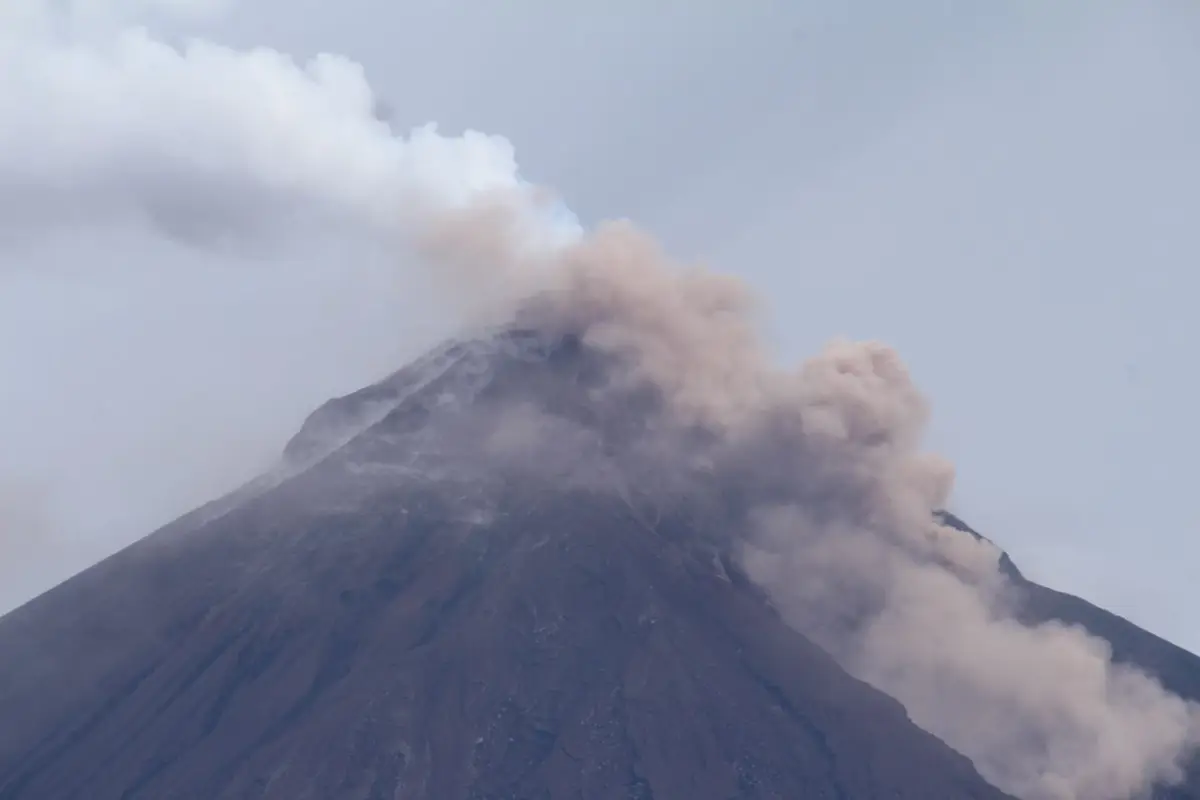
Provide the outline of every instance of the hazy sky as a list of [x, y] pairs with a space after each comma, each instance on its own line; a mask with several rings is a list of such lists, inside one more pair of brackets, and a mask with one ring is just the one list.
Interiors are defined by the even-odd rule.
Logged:
[[[1200, 7], [1184, 2], [775, 2], [468, 0], [241, 0], [226, 15], [188, 28], [233, 47], [267, 45], [302, 58], [328, 50], [361, 62], [399, 129], [433, 120], [451, 134], [469, 126], [510, 138], [526, 176], [557, 188], [585, 221], [628, 215], [660, 234], [676, 252], [746, 276], [771, 303], [771, 332], [783, 358], [800, 359], [830, 336], [879, 337], [899, 347], [935, 405], [933, 443], [959, 465], [957, 508], [967, 520], [1002, 544], [1032, 577], [1097, 601], [1197, 651], [1200, 625], [1182, 610], [1200, 605], [1192, 564], [1200, 563], [1200, 514], [1191, 495], [1200, 441], [1200, 383], [1193, 371], [1200, 324], [1192, 320], [1200, 240]], [[385, 252], [342, 238], [297, 231], [288, 251], [235, 256], [191, 250], [132, 223], [107, 222], [51, 233], [17, 229], [25, 209], [6, 195], [0, 217], [0, 607], [12, 604], [263, 468], [312, 407], [385, 374], [447, 330], [423, 289], [398, 280]]]

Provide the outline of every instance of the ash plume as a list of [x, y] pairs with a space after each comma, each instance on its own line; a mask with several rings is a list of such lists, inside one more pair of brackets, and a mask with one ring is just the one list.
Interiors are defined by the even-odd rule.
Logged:
[[1113, 662], [1108, 644], [1078, 628], [1053, 623], [1025, 626], [1014, 617], [1011, 589], [994, 546], [937, 524], [933, 512], [946, 504], [953, 485], [953, 467], [921, 446], [930, 408], [895, 351], [883, 343], [836, 341], [795, 369], [778, 368], [757, 335], [752, 293], [736, 279], [673, 263], [650, 238], [626, 222], [601, 226], [558, 255], [553, 284], [523, 312], [543, 324], [569, 331], [627, 365], [626, 380], [653, 385], [677, 428], [699, 427], [713, 435], [709, 453], [718, 486], [744, 485], [744, 507], [732, 511], [734, 542], [749, 575], [765, 588], [788, 622], [823, 645], [852, 672], [904, 702], [914, 720], [972, 759], [983, 775], [1002, 789], [1029, 800], [1120, 800], [1182, 778], [1181, 766], [1200, 743], [1200, 707], [1173, 695], [1147, 674]]
[[[1012, 593], [996, 547], [936, 523], [933, 514], [950, 499], [953, 465], [921, 447], [930, 408], [896, 352], [883, 343], [836, 341], [795, 369], [780, 368], [760, 341], [753, 293], [741, 281], [697, 266], [675, 264], [649, 236], [627, 221], [600, 225], [578, 241], [527, 263], [504, 247], [495, 216], [467, 214], [442, 229], [457, 231], [436, 252], [456, 265], [542, 276], [541, 288], [512, 312], [523, 326], [569, 334], [621, 366], [604, 390], [622, 399], [637, 385], [654, 389], [667, 420], [637, 457], [606, 462], [627, 470], [686, 472], [697, 453], [687, 432], [702, 431], [709, 479], [691, 477], [693, 495], [717, 487], [742, 486], [738, 507], [721, 509], [747, 573], [766, 590], [789, 623], [822, 644], [855, 674], [902, 701], [915, 721], [970, 757], [986, 778], [1005, 790], [1029, 800], [1121, 800], [1182, 778], [1182, 765], [1200, 743], [1200, 707], [1171, 694], [1144, 672], [1114, 663], [1107, 642], [1057, 622], [1028, 627], [1015, 618]], [[537, 419], [524, 414], [505, 439], [533, 452]], [[573, 448], [556, 421], [544, 423], [545, 437], [537, 447]]]
[[780, 368], [760, 339], [754, 294], [739, 279], [672, 261], [649, 235], [627, 222], [609, 222], [585, 232], [566, 210], [520, 176], [511, 145], [502, 138], [471, 132], [443, 138], [432, 125], [396, 137], [357, 64], [328, 54], [301, 66], [273, 50], [243, 52], [196, 40], [176, 50], [141, 29], [45, 25], [47, 17], [25, 11], [0, 39], [0, 117], [14, 122], [0, 127], [0, 205], [19, 209], [21, 232], [126, 214], [143, 217], [172, 235], [206, 247], [226, 237], [275, 236], [299, 216], [315, 215], [422, 253], [440, 287], [459, 300], [469, 319], [512, 324], [574, 337], [621, 366], [598, 394], [625, 399], [649, 387], [660, 409], [660, 425], [616, 458], [586, 430], [544, 418], [543, 409], [509, 409], [477, 441], [495, 459], [592, 486], [614, 485], [589, 465], [614, 466], [624, 488], [648, 486], [627, 471], [679, 473], [658, 481], [671, 503], [710, 494], [710, 487], [737, 488], [721, 517], [727, 543], [791, 624], [826, 647], [847, 669], [904, 702], [914, 720], [972, 759], [988, 780], [1027, 800], [1119, 800], [1180, 777], [1180, 767], [1200, 740], [1200, 709], [1171, 694], [1144, 673], [1115, 664], [1102, 640], [1062, 625], [1024, 626], [1016, 620], [995, 548], [935, 524], [932, 512], [946, 503], [954, 483], [951, 464], [921, 448], [930, 408], [895, 351], [883, 343], [838, 341], [796, 368]]

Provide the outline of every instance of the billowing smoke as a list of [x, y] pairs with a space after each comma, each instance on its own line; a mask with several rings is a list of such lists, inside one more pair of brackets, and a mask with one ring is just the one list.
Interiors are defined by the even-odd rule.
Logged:
[[[468, 312], [518, 316], [522, 324], [579, 335], [586, 345], [628, 366], [621, 389], [653, 386], [675, 431], [648, 445], [659, 457], [694, 431], [705, 444], [703, 469], [689, 452], [687, 468], [739, 486], [741, 509], [732, 518], [743, 563], [794, 626], [821, 643], [855, 673], [902, 700], [915, 720], [967, 755], [998, 786], [1030, 800], [1122, 800], [1157, 782], [1174, 781], [1200, 734], [1200, 712], [1143, 674], [1114, 664], [1104, 643], [1078, 630], [1051, 624], [1028, 628], [1014, 620], [995, 548], [934, 524], [931, 511], [945, 503], [953, 483], [950, 465], [920, 448], [929, 408], [896, 353], [880, 343], [837, 342], [796, 369], [779, 369], [760, 340], [752, 293], [736, 279], [672, 263], [649, 236], [627, 223], [607, 223], [584, 233], [571, 215], [519, 176], [511, 146], [501, 138], [470, 132], [446, 138], [429, 126], [399, 137], [391, 130], [358, 65], [327, 55], [300, 66], [273, 50], [241, 52], [197, 40], [173, 48], [141, 30], [106, 24], [117, 6], [93, 3], [88, 14], [60, 20], [39, 4], [4, 5], [0, 53], [0, 206], [11, 238], [66, 224], [134, 216], [201, 247], [269, 238], [300, 219], [321, 218], [423, 253], [446, 289], [467, 298]], [[536, 458], [564, 474], [578, 469], [578, 459], [549, 460], [539, 409], [516, 409], [484, 446], [508, 459]], [[600, 453], [601, 445], [569, 428], [551, 439]]]
[[644, 235], [628, 224], [602, 226], [560, 254], [554, 282], [527, 312], [582, 335], [585, 342], [629, 364], [628, 379], [652, 383], [681, 427], [696, 426], [718, 435], [710, 451], [721, 486], [749, 482], [738, 544], [747, 573], [764, 587], [792, 625], [821, 643], [854, 673], [903, 701], [915, 721], [970, 757], [988, 780], [1027, 800], [1120, 800], [1182, 777], [1181, 767], [1200, 742], [1200, 707], [1171, 694], [1149, 675], [1113, 662], [1107, 643], [1077, 628], [1051, 623], [1029, 627], [1014, 619], [1012, 588], [1000, 570], [997, 547], [935, 523], [933, 512], [948, 500], [954, 476], [950, 464], [921, 448], [929, 407], [896, 352], [882, 343], [839, 341], [792, 371], [776, 367], [756, 335], [754, 305], [746, 286], [728, 277], [674, 264]]

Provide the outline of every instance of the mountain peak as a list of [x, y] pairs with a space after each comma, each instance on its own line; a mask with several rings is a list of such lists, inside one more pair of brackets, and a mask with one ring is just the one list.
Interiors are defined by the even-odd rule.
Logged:
[[[898, 635], [882, 623], [911, 609], [887, 594], [914, 576], [953, 586], [943, 638], [963, 622], [952, 602], [1000, 587], [1022, 626], [1074, 624], [1109, 643], [1119, 665], [1143, 671], [1183, 697], [1200, 699], [1200, 667], [1194, 658], [1091, 606], [1031, 584], [999, 550], [950, 512], [925, 510], [928, 532], [959, 531], [969, 559], [955, 542], [899, 538], [856, 506], [854, 492], [876, 491], [864, 464], [888, 469], [892, 441], [876, 436], [863, 464], [832, 461], [805, 467], [811, 484], [792, 483], [794, 459], [831, 453], [788, 450], [802, 433], [769, 425], [735, 447], [722, 432], [673, 418], [661, 394], [584, 336], [511, 328], [445, 344], [374, 385], [328, 403], [312, 414], [286, 448], [284, 466], [268, 477], [156, 533], [1, 619], [0, 669], [0, 800], [68, 797], [109, 798], [553, 798], [1003, 798], [971, 761], [926, 730], [930, 706], [880, 691], [900, 684], [878, 668], [913, 662], [859, 661], [850, 647], [879, 646], [868, 634]], [[968, 755], [1003, 778], [1030, 774], [967, 737]], [[820, 558], [782, 591], [761, 564]], [[1199, 775], [1153, 797], [1198, 798]], [[974, 702], [968, 677], [950, 671], [944, 688]], [[845, 583], [880, 557], [892, 570]], [[849, 370], [835, 380], [873, 380]], [[1035, 787], [1026, 800], [1052, 796]]]

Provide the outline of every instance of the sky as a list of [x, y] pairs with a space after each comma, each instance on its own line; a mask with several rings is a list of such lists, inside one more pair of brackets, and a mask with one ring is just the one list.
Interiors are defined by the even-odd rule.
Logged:
[[[883, 339], [899, 348], [934, 405], [931, 444], [958, 465], [955, 511], [1007, 549], [1030, 577], [1097, 602], [1197, 652], [1200, 623], [1180, 611], [1199, 605], [1200, 516], [1190, 495], [1200, 437], [1193, 347], [1200, 331], [1191, 314], [1200, 242], [1200, 78], [1200, 9], [1186, 2], [886, 2], [550, 2], [229, 0], [223, 14], [151, 21], [167, 38], [192, 33], [235, 47], [269, 46], [300, 58], [331, 51], [360, 62], [396, 128], [436, 121], [446, 133], [472, 128], [508, 137], [527, 177], [557, 189], [584, 222], [629, 216], [661, 237], [673, 252], [746, 277], [767, 300], [770, 334], [782, 360], [800, 360], [833, 336]], [[379, 378], [448, 333], [445, 312], [392, 263], [397, 256], [337, 231], [296, 230], [282, 250], [197, 250], [128, 219], [86, 219], [51, 231], [0, 224], [0, 526], [0, 608], [13, 605], [267, 467], [308, 412], [325, 400]], [[0, 195], [0, 214], [19, 221], [36, 198], [15, 202]]]

